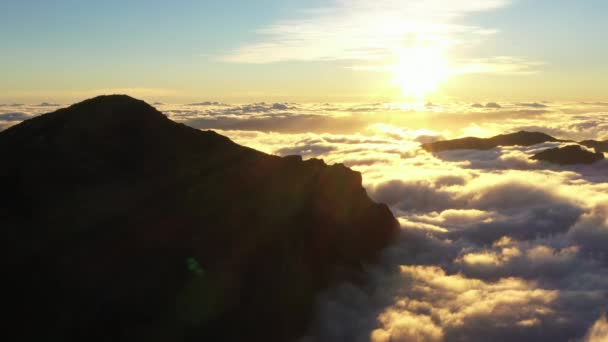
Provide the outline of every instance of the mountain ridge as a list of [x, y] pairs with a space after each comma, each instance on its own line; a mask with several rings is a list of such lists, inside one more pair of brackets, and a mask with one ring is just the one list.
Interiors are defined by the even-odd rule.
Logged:
[[544, 133], [538, 132], [519, 131], [519, 132], [507, 134], [502, 134], [489, 138], [484, 138], [468, 137], [449, 140], [445, 140], [429, 143], [422, 144], [422, 148], [430, 152], [439, 152], [451, 150], [466, 149], [472, 149], [485, 150], [495, 148], [499, 146], [513, 146], [517, 145], [522, 146], [529, 146], [550, 141], [562, 141]]

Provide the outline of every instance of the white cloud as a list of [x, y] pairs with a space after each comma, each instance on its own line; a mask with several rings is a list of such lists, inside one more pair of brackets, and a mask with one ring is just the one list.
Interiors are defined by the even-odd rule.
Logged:
[[[240, 143], [252, 145], [271, 153], [286, 154], [300, 151], [307, 157], [322, 158], [329, 162], [344, 162], [361, 172], [369, 194], [377, 200], [386, 202], [402, 224], [402, 233], [398, 241], [384, 252], [378, 264], [367, 268], [370, 283], [363, 285], [344, 284], [325, 293], [320, 299], [316, 322], [308, 333], [309, 340], [395, 341], [416, 339], [430, 341], [459, 341], [463, 340], [524, 341], [581, 340], [605, 307], [608, 284], [608, 255], [605, 250], [608, 233], [608, 175], [605, 163], [573, 167], [540, 165], [527, 159], [530, 154], [560, 143], [550, 143], [527, 147], [506, 147], [488, 151], [453, 152], [434, 156], [418, 148], [420, 137], [434, 136], [453, 137], [462, 134], [461, 130], [429, 130], [407, 129], [407, 125], [382, 114], [393, 110], [400, 115], [412, 115], [411, 109], [394, 109], [393, 105], [369, 104], [356, 107], [333, 105], [331, 112], [316, 111], [315, 115], [328, 115], [334, 120], [372, 113], [381, 117], [357, 133], [267, 133], [247, 131], [223, 131]], [[501, 109], [479, 109], [472, 113], [456, 112], [457, 107], [435, 106], [428, 115], [447, 121], [457, 114], [465, 127], [481, 118], [479, 130], [499, 133], [513, 131], [522, 126], [540, 126], [544, 122], [568, 136], [595, 138], [602, 136], [584, 122], [602, 120], [600, 114], [583, 112], [571, 115], [563, 112], [571, 108], [582, 108], [577, 104], [549, 104], [542, 114], [527, 114], [507, 121], [495, 118], [495, 114], [529, 109], [531, 103], [503, 103]], [[291, 115], [304, 111], [301, 105]]]
[[266, 63], [290, 60], [308, 61], [313, 60], [369, 60], [380, 59], [393, 55], [395, 51], [404, 45], [416, 41], [446, 48], [460, 44], [459, 37], [466, 36], [485, 36], [497, 32], [491, 28], [486, 28], [462, 24], [459, 19], [469, 14], [501, 8], [510, 4], [511, 0], [436, 0], [424, 1], [402, 0], [381, 0], [372, 2], [361, 0], [337, 0], [324, 7], [310, 9], [294, 14], [291, 19], [281, 20], [258, 31], [264, 38], [259, 41], [242, 46], [233, 53], [223, 57], [224, 61], [250, 63]]
[[545, 63], [534, 61], [530, 61], [520, 57], [504, 56], [494, 56], [496, 57], [474, 59], [457, 62], [452, 71], [453, 74], [487, 73], [507, 75], [521, 75], [532, 74], [538, 72], [538, 68]]

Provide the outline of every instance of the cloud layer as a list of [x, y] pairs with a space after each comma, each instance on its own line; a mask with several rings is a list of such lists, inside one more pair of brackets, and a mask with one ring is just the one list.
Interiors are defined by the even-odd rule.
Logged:
[[[601, 314], [608, 308], [608, 206], [608, 161], [588, 165], [563, 167], [530, 160], [529, 156], [540, 150], [564, 144], [558, 142], [525, 147], [503, 147], [485, 151], [450, 151], [433, 155], [419, 148], [419, 142], [474, 133], [485, 136], [531, 127], [569, 139], [605, 139], [605, 131], [595, 128], [606, 125], [606, 114], [583, 104], [545, 104], [526, 102], [501, 105], [465, 110], [465, 105], [440, 106], [401, 109], [379, 104], [345, 108], [316, 109], [315, 115], [324, 115], [334, 121], [359, 119], [362, 126], [356, 131], [345, 133], [340, 125], [332, 132], [319, 133], [307, 132], [305, 126], [292, 131], [262, 132], [251, 129], [222, 131], [238, 142], [280, 155], [298, 154], [346, 164], [363, 173], [365, 185], [371, 197], [388, 204], [401, 223], [401, 238], [382, 255], [379, 264], [367, 267], [370, 281], [364, 285], [344, 284], [325, 293], [319, 299], [317, 319], [303, 341], [515, 341], [595, 341], [605, 337], [605, 320]], [[441, 122], [438, 129], [410, 129], [398, 119], [381, 123], [392, 116], [417, 117], [421, 112]], [[293, 116], [304, 108], [294, 104]]]
[[[364, 284], [343, 284], [324, 293], [319, 299], [316, 318], [303, 341], [599, 341], [606, 339], [607, 322], [604, 315], [608, 304], [608, 160], [586, 165], [564, 167], [531, 160], [529, 156], [540, 150], [564, 144], [557, 142], [525, 147], [515, 146], [483, 151], [448, 151], [433, 155], [420, 148], [420, 143], [465, 135], [488, 136], [525, 129], [541, 131], [566, 139], [608, 139], [608, 113], [602, 104], [525, 102], [473, 107], [471, 103], [427, 104], [322, 104], [262, 103], [234, 105], [205, 101], [188, 105], [158, 104], [159, 108], [172, 119], [203, 129], [214, 129], [240, 143], [276, 155], [300, 154], [305, 158], [322, 158], [331, 163], [343, 163], [361, 172], [368, 192], [372, 198], [387, 203], [401, 224], [401, 234], [397, 242], [385, 251], [376, 265], [366, 265], [369, 281]], [[51, 109], [41, 106], [0, 106], [0, 125], [11, 125]]]

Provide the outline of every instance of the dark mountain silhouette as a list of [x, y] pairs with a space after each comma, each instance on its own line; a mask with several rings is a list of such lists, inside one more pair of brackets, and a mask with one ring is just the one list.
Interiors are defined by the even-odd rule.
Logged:
[[[574, 142], [567, 140], [561, 140], [540, 132], [534, 132], [520, 131], [520, 132], [509, 134], [503, 134], [488, 138], [464, 137], [466, 138], [440, 141], [422, 144], [421, 147], [430, 152], [437, 152], [466, 149], [483, 150], [487, 150], [495, 148], [499, 146], [530, 146], [546, 142]], [[604, 159], [603, 152], [608, 152], [608, 141], [585, 140], [578, 143], [579, 145], [572, 145], [559, 148], [553, 148], [545, 150], [532, 156], [531, 159], [546, 161], [563, 165], [576, 164], [587, 164]], [[580, 144], [596, 150], [596, 153], [582, 149]]]
[[554, 141], [561, 141], [544, 133], [521, 131], [516, 133], [498, 135], [490, 138], [485, 138], [467, 137], [459, 139], [439, 141], [435, 142], [422, 144], [422, 147], [429, 152], [438, 152], [451, 150], [468, 149], [486, 150], [498, 147], [499, 146], [529, 146], [545, 142]]
[[598, 152], [594, 153], [583, 149], [580, 145], [570, 145], [560, 148], [553, 148], [545, 150], [532, 156], [531, 159], [537, 160], [546, 161], [562, 165], [579, 164], [590, 164], [605, 158], [602, 152]]
[[497, 103], [493, 102], [490, 102], [485, 105], [486, 108], [492, 108], [496, 109], [501, 108], [503, 107]]
[[399, 225], [385, 205], [371, 202], [361, 184], [361, 175], [341, 165], [327, 165], [321, 160], [302, 161], [298, 156], [279, 158], [241, 146], [211, 131], [201, 131], [173, 122], [146, 103], [126, 96], [101, 96], [23, 122], [0, 133], [2, 195], [0, 199], [0, 215], [3, 282], [7, 285], [3, 306], [13, 322], [5, 329], [18, 333], [19, 340], [84, 341], [274, 341], [294, 338], [306, 328], [316, 294], [334, 281], [355, 280], [361, 273], [361, 264], [373, 260], [374, 255], [394, 237]]
[[585, 140], [578, 143], [587, 147], [595, 149], [596, 152], [603, 152], [608, 153], [608, 140], [603, 141], [589, 140]]

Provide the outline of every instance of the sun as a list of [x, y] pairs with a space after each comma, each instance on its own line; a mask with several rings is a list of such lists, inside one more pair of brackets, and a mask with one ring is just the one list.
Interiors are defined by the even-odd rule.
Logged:
[[398, 62], [395, 68], [395, 81], [401, 89], [401, 93], [402, 97], [411, 99], [422, 100], [431, 93], [435, 92], [441, 83], [446, 80], [449, 75], [448, 64], [441, 49], [429, 47], [414, 47], [400, 49], [398, 55]]

